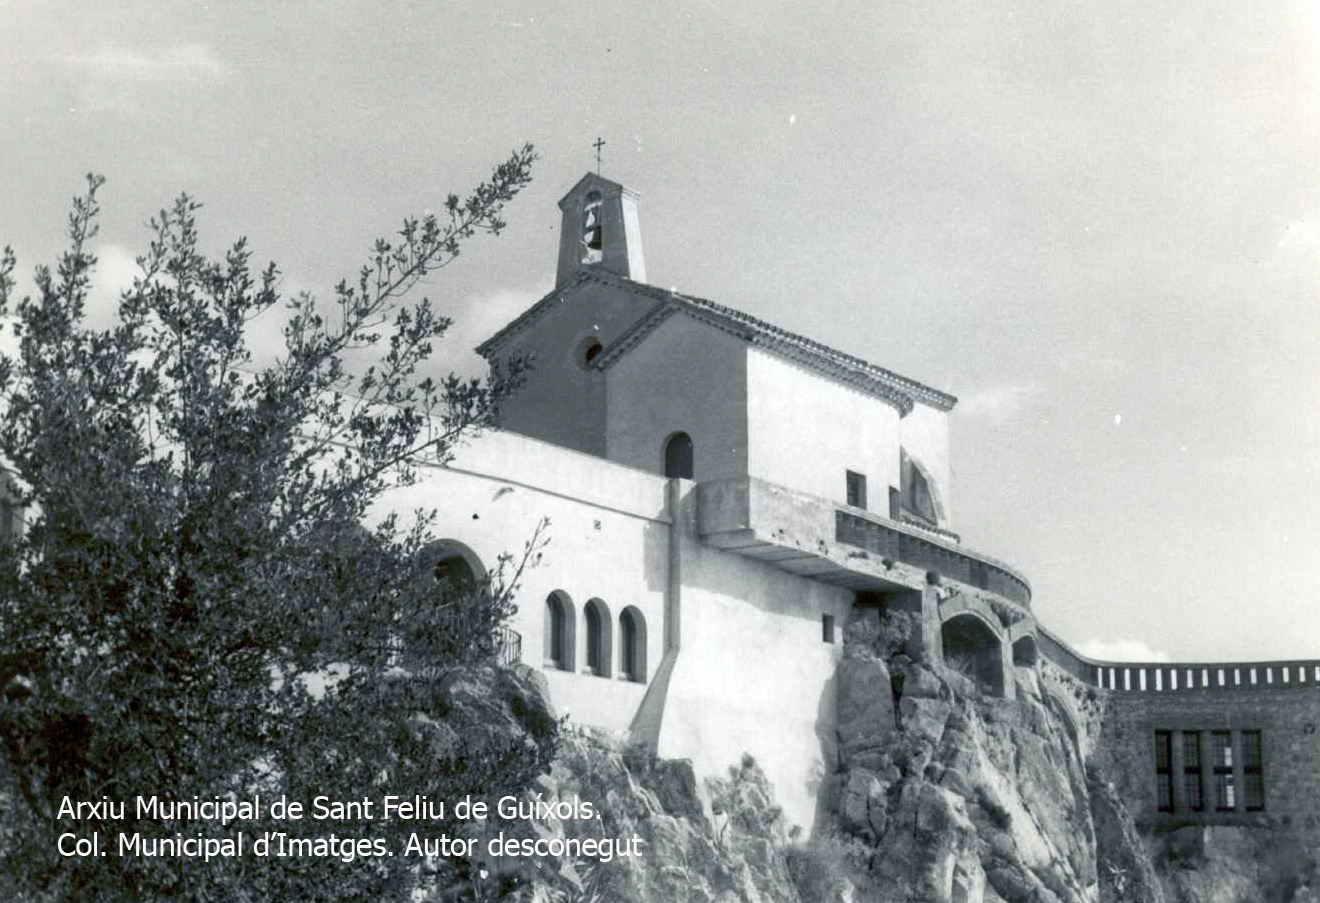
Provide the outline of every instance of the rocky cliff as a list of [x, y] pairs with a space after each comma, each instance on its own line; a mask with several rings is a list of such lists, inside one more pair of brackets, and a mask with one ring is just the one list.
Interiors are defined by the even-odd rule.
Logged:
[[905, 655], [904, 632], [874, 617], [850, 624], [838, 682], [840, 758], [838, 809], [842, 831], [868, 845], [865, 867], [852, 874], [857, 899], [878, 901], [1091, 903], [1112, 900], [1163, 901], [1163, 895], [1125, 808], [1097, 775], [1087, 773], [1075, 715], [1065, 694], [1045, 686], [1035, 669], [1016, 669], [1017, 700], [991, 698], [976, 685], [973, 668], [932, 666]]
[[554, 768], [539, 780], [535, 795], [546, 802], [580, 799], [592, 802], [597, 818], [587, 825], [547, 817], [522, 827], [533, 836], [551, 838], [586, 836], [642, 838], [644, 854], [603, 861], [562, 856], [499, 866], [505, 885], [523, 899], [541, 901], [756, 903], [1080, 903], [1316, 903], [1317, 875], [1288, 849], [1264, 849], [1259, 838], [1224, 831], [1142, 838], [1114, 786], [1086, 762], [1098, 709], [1093, 695], [1047, 668], [1016, 668], [1017, 699], [993, 698], [977, 685], [974, 666], [929, 664], [908, 656], [903, 619], [882, 620], [873, 613], [850, 624], [837, 678], [838, 768], [829, 789], [837, 823], [806, 839], [786, 830], [771, 787], [749, 756], [718, 780], [699, 781], [687, 763], [657, 760], [644, 750], [590, 731], [566, 730]]

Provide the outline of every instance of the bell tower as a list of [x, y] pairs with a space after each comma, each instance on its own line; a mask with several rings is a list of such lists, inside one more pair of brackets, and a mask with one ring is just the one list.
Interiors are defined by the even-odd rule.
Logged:
[[563, 286], [583, 269], [597, 268], [640, 282], [646, 282], [638, 215], [638, 193], [593, 173], [588, 173], [559, 201], [562, 217], [556, 287]]

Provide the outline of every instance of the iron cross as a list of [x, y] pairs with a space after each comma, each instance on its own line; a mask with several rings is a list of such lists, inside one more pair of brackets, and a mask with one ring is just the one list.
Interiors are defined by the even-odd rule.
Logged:
[[601, 149], [606, 143], [599, 135], [593, 146], [596, 150], [597, 171], [600, 175], [601, 163]]

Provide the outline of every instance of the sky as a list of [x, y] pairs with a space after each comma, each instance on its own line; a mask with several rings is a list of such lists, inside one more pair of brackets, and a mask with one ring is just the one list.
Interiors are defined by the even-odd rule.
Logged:
[[955, 394], [953, 524], [968, 546], [1011, 562], [1032, 580], [1037, 617], [1087, 653], [1136, 659], [1212, 660], [1320, 657], [1320, 14], [1313, 2], [1194, 0], [1053, 0], [667, 3], [253, 2], [197, 3], [0, 0], [0, 243], [13, 244], [25, 272], [59, 252], [68, 205], [89, 170], [105, 175], [96, 316], [108, 316], [148, 237], [145, 221], [184, 190], [204, 203], [200, 224], [212, 252], [245, 234], [259, 259], [279, 261], [286, 290], [321, 293], [357, 269], [373, 239], [472, 185], [524, 140], [540, 148], [534, 183], [509, 207], [505, 233], [475, 242], [425, 290], [456, 322], [440, 351], [445, 367], [474, 371], [472, 347], [553, 286], [560, 197], [594, 162], [593, 140], [604, 137], [602, 173], [638, 191], [649, 281], [717, 300]]

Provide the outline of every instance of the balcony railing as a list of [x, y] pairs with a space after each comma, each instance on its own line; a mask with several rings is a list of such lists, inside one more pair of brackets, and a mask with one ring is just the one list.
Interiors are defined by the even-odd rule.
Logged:
[[518, 632], [506, 627], [501, 627], [496, 634], [496, 661], [502, 666], [508, 667], [521, 661], [521, 636]]
[[876, 516], [868, 516], [855, 509], [835, 509], [835, 541], [859, 547], [885, 558], [911, 565], [998, 595], [1026, 608], [1030, 608], [1031, 594], [1029, 583], [1006, 566], [986, 556], [972, 553], [933, 537], [917, 536], [915, 530]]

